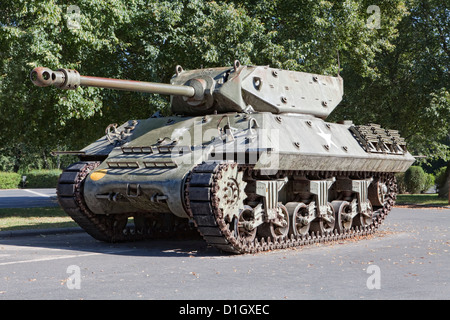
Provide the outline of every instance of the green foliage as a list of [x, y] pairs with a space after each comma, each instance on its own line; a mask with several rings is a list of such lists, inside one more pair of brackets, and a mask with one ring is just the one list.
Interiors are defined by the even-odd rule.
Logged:
[[396, 173], [395, 175], [397, 182], [398, 193], [401, 194], [403, 194], [407, 192], [407, 189], [405, 181], [405, 173], [403, 172], [399, 173]]
[[345, 88], [347, 93], [344, 100], [344, 106], [335, 110], [334, 119], [352, 119], [357, 123], [377, 122], [388, 128], [397, 129], [407, 140], [411, 153], [427, 155], [429, 160], [440, 158], [447, 159], [450, 154], [450, 148], [446, 139], [450, 131], [450, 75], [448, 67], [450, 63], [449, 36], [450, 14], [447, 1], [441, 0], [415, 0], [407, 2], [408, 13], [397, 26], [399, 36], [391, 42], [393, 46], [388, 50], [382, 50], [375, 55], [372, 66], [377, 72], [377, 77], [367, 77], [352, 67], [344, 66], [343, 76], [345, 80]]
[[21, 177], [19, 174], [12, 172], [0, 172], [0, 189], [11, 189], [18, 188], [19, 185], [21, 181]]
[[[60, 159], [50, 156], [50, 154], [44, 151], [40, 150], [38, 146], [31, 145], [24, 143], [20, 143], [5, 149], [0, 149], [0, 171], [12, 171], [22, 173], [35, 169], [40, 169], [44, 168], [49, 169], [57, 168], [59, 163], [61, 163]], [[64, 158], [72, 158], [66, 160], [73, 160], [72, 156]], [[63, 168], [66, 163], [62, 163]], [[66, 164], [75, 162], [72, 161]]]
[[60, 170], [33, 170], [23, 175], [26, 175], [26, 181], [25, 188], [56, 188], [58, 179], [62, 171]]
[[101, 1], [83, 0], [76, 3], [80, 10], [80, 29], [68, 28], [68, 22], [70, 17], [69, 6], [65, 1], [47, 1], [5, 0], [0, 3], [0, 105], [2, 134], [0, 138], [0, 145], [11, 150], [10, 154], [20, 160], [21, 154], [12, 150], [16, 145], [26, 144], [26, 153], [47, 154], [54, 149], [78, 150], [104, 134], [104, 129], [108, 124], [136, 118], [146, 118], [159, 109], [166, 112], [169, 98], [163, 96], [90, 88], [81, 88], [75, 91], [63, 91], [53, 88], [44, 89], [33, 86], [29, 79], [29, 73], [34, 66], [46, 66], [53, 69], [64, 68], [74, 68], [87, 75], [161, 82], [169, 82], [177, 64], [181, 64], [185, 69], [225, 65], [231, 65], [237, 57], [244, 63], [261, 63], [275, 45], [271, 41], [274, 33], [266, 33], [258, 18], [248, 15], [244, 8], [237, 8], [231, 3], [200, 1], [131, 1], [117, 0]]
[[437, 184], [439, 177], [429, 173], [426, 173], [421, 167], [417, 166], [412, 166], [404, 173], [396, 173], [397, 185], [399, 194], [410, 193], [421, 193], [425, 192]]
[[[15, 158], [13, 171], [28, 170], [40, 158], [39, 167], [51, 168], [56, 163], [48, 158], [51, 150], [78, 150], [104, 134], [104, 128], [111, 123], [121, 123], [130, 119], [146, 118], [158, 109], [168, 115], [168, 97], [84, 87], [76, 91], [63, 91], [53, 88], [36, 88], [29, 82], [29, 72], [33, 67], [74, 68], [86, 75], [160, 82], [168, 83], [178, 63], [185, 69], [231, 65], [236, 58], [243, 64], [269, 65], [293, 70], [336, 75], [340, 70], [345, 82], [344, 101], [329, 120], [353, 119], [357, 123], [374, 122], [400, 131], [407, 139], [411, 152], [445, 158], [450, 152], [444, 141], [450, 129], [450, 116], [448, 28], [450, 16], [445, 0], [388, 0], [376, 3], [380, 10], [380, 28], [369, 28], [368, 23], [374, 13], [367, 9], [374, 4], [372, 0], [317, 1], [299, 0], [252, 0], [236, 1], [178, 0], [170, 1], [80, 0], [75, 3], [80, 9], [79, 28], [69, 28], [70, 13], [67, 1], [2, 0], [0, 5], [0, 124], [2, 131], [0, 146], [9, 151], [5, 156]], [[341, 67], [339, 71], [337, 60], [338, 51]]]
[[411, 166], [405, 173], [404, 179], [405, 179], [406, 188], [409, 193], [419, 193], [424, 190], [424, 187], [427, 179], [427, 175], [426, 174], [422, 168], [418, 166]]
[[426, 177], [424, 184], [424, 185], [421, 191], [424, 192], [425, 192], [431, 188], [431, 187], [435, 186], [435, 177], [434, 175], [429, 173], [425, 173]]
[[22, 187], [22, 175], [26, 175], [26, 179], [25, 188], [55, 188], [60, 174], [61, 174], [61, 170], [33, 170], [26, 173], [21, 174], [13, 172], [0, 172], [0, 189], [10, 189], [15, 188]]
[[274, 66], [295, 70], [336, 75], [338, 71], [337, 54], [339, 50], [341, 65], [352, 68], [362, 76], [372, 78], [377, 76], [378, 72], [374, 63], [376, 54], [384, 50], [390, 51], [393, 47], [391, 42], [397, 35], [396, 25], [407, 12], [405, 1], [385, 1], [379, 3], [380, 13], [380, 28], [368, 28], [368, 21], [372, 15], [366, 11], [374, 1], [364, 1], [348, 0], [342, 1], [274, 0], [247, 0], [245, 1], [233, 1], [238, 5], [246, 8], [251, 16], [260, 17], [268, 33], [275, 34], [272, 42], [277, 45], [267, 57], [269, 63]]
[[448, 167], [444, 166], [440, 168], [435, 172], [436, 179], [435, 179], [437, 187], [439, 188], [443, 187], [446, 181], [447, 177], [447, 168]]
[[14, 167], [14, 159], [11, 157], [1, 154], [0, 157], [0, 172], [9, 172], [13, 171]]

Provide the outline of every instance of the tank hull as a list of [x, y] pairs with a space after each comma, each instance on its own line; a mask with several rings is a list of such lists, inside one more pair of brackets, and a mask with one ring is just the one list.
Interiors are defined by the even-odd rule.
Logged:
[[[253, 169], [274, 176], [280, 171], [323, 171], [334, 172], [336, 176], [342, 172], [404, 172], [415, 160], [407, 151], [395, 153], [380, 152], [376, 153], [365, 151], [350, 129], [354, 125], [329, 123], [319, 119], [296, 114], [276, 115], [269, 113], [257, 113], [249, 115], [238, 113], [232, 113], [223, 115], [209, 115], [205, 117], [179, 117], [153, 118], [138, 121], [132, 133], [123, 144], [112, 149], [106, 159], [87, 178], [84, 184], [84, 198], [89, 209], [96, 214], [131, 214], [135, 212], [163, 213], [172, 214], [182, 218], [190, 218], [186, 209], [184, 195], [186, 177], [193, 168], [203, 162], [234, 162], [244, 165], [251, 165]], [[85, 155], [92, 155], [93, 151], [102, 153], [100, 145], [110, 148], [105, 136], [84, 149]]]

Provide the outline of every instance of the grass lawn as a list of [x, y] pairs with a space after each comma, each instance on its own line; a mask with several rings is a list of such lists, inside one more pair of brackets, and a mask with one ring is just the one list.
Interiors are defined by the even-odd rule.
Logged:
[[74, 227], [78, 225], [60, 208], [58, 207], [46, 207], [42, 208], [4, 208], [0, 209], [0, 231], [6, 231], [26, 229], [40, 229], [51, 228]]
[[445, 206], [449, 205], [448, 203], [448, 199], [446, 198], [440, 198], [439, 199], [438, 194], [398, 194], [397, 197], [396, 204], [402, 205], [403, 204], [429, 205], [438, 206]]

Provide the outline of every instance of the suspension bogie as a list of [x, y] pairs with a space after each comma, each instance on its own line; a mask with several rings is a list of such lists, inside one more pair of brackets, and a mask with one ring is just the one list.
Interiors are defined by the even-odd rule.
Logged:
[[[297, 172], [290, 175], [286, 175], [282, 178], [268, 180], [250, 179], [246, 192], [250, 193], [248, 204], [251, 209], [246, 209], [247, 220], [240, 228], [246, 228], [250, 231], [258, 227], [258, 235], [276, 238], [281, 235], [305, 236], [312, 232], [319, 234], [330, 234], [335, 231], [341, 233], [350, 231], [352, 227], [358, 226], [363, 228], [371, 225], [374, 211], [369, 197], [369, 193], [379, 192], [379, 186], [374, 186], [371, 190], [371, 184], [374, 178], [366, 173], [354, 176], [346, 175], [334, 176], [330, 173], [312, 173], [301, 175]], [[275, 228], [285, 228], [289, 225], [289, 231], [281, 234], [269, 230], [279, 230]], [[377, 195], [377, 198], [381, 198], [385, 195]]]
[[[204, 236], [213, 246], [225, 251], [234, 252], [267, 250], [273, 247], [285, 247], [312, 242], [346, 238], [350, 235], [372, 233], [382, 220], [393, 202], [392, 195], [394, 189], [392, 180], [394, 176], [389, 174], [353, 173], [314, 172], [288, 171], [280, 172], [274, 177], [259, 175], [253, 168], [243, 165], [238, 168], [242, 181], [236, 180], [237, 185], [246, 185], [236, 199], [241, 208], [236, 212], [231, 206], [215, 208], [215, 203], [220, 203], [220, 194], [213, 192], [210, 196], [211, 202], [189, 202], [189, 191], [187, 191], [188, 205], [200, 231], [204, 230], [210, 232], [212, 225], [202, 226], [206, 210], [210, 209], [214, 217], [212, 221], [218, 225], [217, 233]], [[220, 164], [211, 174], [211, 180], [220, 185], [230, 185], [221, 180], [230, 164]], [[369, 198], [373, 193], [383, 189], [378, 182], [383, 183], [390, 192], [376, 197], [385, 199], [381, 206], [373, 207]], [[210, 186], [212, 190], [221, 189]], [[188, 190], [195, 186], [188, 185]], [[224, 188], [223, 193], [229, 192]], [[377, 184], [371, 184], [376, 180]], [[204, 175], [204, 170], [200, 170]], [[391, 184], [389, 188], [387, 182]]]

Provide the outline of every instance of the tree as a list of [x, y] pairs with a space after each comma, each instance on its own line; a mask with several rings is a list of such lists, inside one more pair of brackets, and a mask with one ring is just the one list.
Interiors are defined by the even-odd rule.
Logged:
[[[275, 37], [272, 41], [278, 45], [273, 52], [268, 52], [266, 58], [271, 65], [294, 70], [335, 75], [339, 72], [338, 63], [338, 51], [343, 68], [351, 67], [363, 77], [373, 77], [377, 75], [375, 60], [376, 55], [379, 51], [392, 49], [391, 41], [397, 36], [396, 26], [407, 12], [404, 1], [386, 1], [380, 2], [379, 6], [373, 6], [373, 1], [361, 1], [351, 0], [339, 1], [279, 0], [248, 0], [235, 2], [248, 10], [250, 15], [259, 17], [264, 24], [267, 33], [273, 33]], [[371, 24], [373, 18], [379, 19], [379, 23]], [[376, 15], [378, 9], [380, 14]]]
[[[165, 1], [85, 0], [77, 1], [79, 27], [68, 27], [73, 17], [72, 7], [62, 1], [3, 0], [0, 4], [0, 121], [3, 133], [0, 137], [0, 148], [13, 154], [20, 159], [24, 153], [47, 154], [50, 149], [78, 149], [102, 135], [107, 124], [138, 118], [146, 118], [156, 110], [168, 113], [168, 98], [163, 96], [88, 88], [64, 92], [51, 88], [44, 89], [33, 87], [27, 76], [33, 67], [41, 65], [53, 68], [74, 68], [87, 75], [168, 83], [178, 63], [186, 69], [231, 65], [236, 58], [243, 64], [269, 65], [294, 70], [335, 75], [340, 72], [345, 81], [344, 103], [332, 114], [331, 120], [352, 119], [356, 122], [377, 122], [389, 128], [400, 129], [414, 150], [429, 153], [437, 149], [442, 156], [446, 151], [440, 140], [448, 126], [448, 11], [443, 0], [422, 1], [386, 0], [374, 6], [372, 0], [357, 1], [261, 0], [229, 1], [183, 0]], [[337, 62], [339, 51], [341, 69]]]
[[434, 158], [448, 158], [450, 151], [447, 141], [447, 137], [450, 132], [450, 96], [449, 92], [450, 76], [449, 70], [450, 62], [449, 47], [450, 13], [447, 2], [443, 0], [418, 0], [408, 2], [408, 15], [404, 17], [398, 25], [398, 37], [392, 41], [393, 50], [384, 49], [377, 53], [374, 59], [374, 68], [379, 74], [375, 77], [366, 77], [353, 68], [344, 66], [346, 85], [347, 94], [344, 103], [345, 107], [337, 109], [334, 118], [348, 118], [360, 123], [369, 122], [377, 122], [388, 128], [397, 129], [406, 139], [413, 154], [423, 154], [428, 156], [430, 160]]
[[69, 27], [73, 8], [63, 2], [43, 1], [5, 0], [0, 5], [0, 105], [2, 134], [0, 138], [0, 147], [5, 153], [8, 149], [16, 158], [22, 159], [24, 149], [27, 153], [47, 153], [52, 149], [78, 149], [102, 135], [107, 124], [135, 118], [146, 118], [158, 109], [167, 110], [168, 98], [156, 95], [140, 94], [91, 88], [81, 88], [75, 91], [62, 91], [52, 88], [41, 89], [33, 86], [28, 78], [31, 68], [42, 65], [53, 69], [64, 68], [74, 68], [87, 75], [161, 82], [168, 82], [178, 64], [182, 64], [186, 69], [220, 65], [232, 65], [234, 59], [239, 58], [245, 63], [250, 63], [261, 55], [261, 50], [269, 50], [271, 46], [271, 35], [264, 34], [262, 26], [258, 19], [248, 16], [245, 11], [231, 4], [202, 1], [145, 1], [141, 0], [77, 1], [79, 29]]

